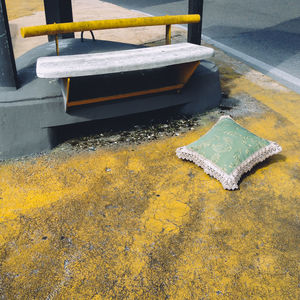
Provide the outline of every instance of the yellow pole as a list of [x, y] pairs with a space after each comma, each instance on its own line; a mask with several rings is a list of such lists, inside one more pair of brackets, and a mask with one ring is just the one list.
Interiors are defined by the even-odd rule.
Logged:
[[59, 56], [59, 45], [58, 36], [56, 33], [55, 37], [56, 49], [57, 56]]
[[62, 34], [66, 33], [87, 31], [104, 29], [123, 28], [131, 27], [150, 26], [163, 25], [196, 23], [200, 22], [200, 15], [196, 14], [189, 15], [184, 15], [164, 16], [154, 17], [132, 18], [115, 19], [109, 20], [88, 21], [80, 22], [64, 23], [44, 25], [28, 27], [21, 28], [21, 34], [23, 38], [29, 37], [45, 35], [51, 35]]
[[169, 25], [166, 25], [166, 45], [172, 44], [171, 43], [171, 25], [167, 24]]
[[70, 87], [70, 77], [67, 78], [66, 94], [66, 106], [68, 106], [69, 101]]

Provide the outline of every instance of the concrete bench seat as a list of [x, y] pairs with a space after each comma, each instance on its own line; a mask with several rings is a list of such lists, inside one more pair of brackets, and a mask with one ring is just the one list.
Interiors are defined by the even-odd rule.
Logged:
[[[99, 53], [42, 57], [38, 58], [36, 70], [38, 78], [60, 79], [65, 103], [65, 110], [73, 106], [77, 106], [105, 101], [176, 90], [180, 91], [188, 81], [197, 67], [200, 61], [209, 58], [213, 55], [214, 50], [207, 47], [186, 43], [177, 44], [118, 51]], [[107, 74], [112, 76], [107, 81]]]
[[209, 58], [214, 54], [214, 49], [189, 43], [180, 43], [178, 44], [168, 45], [136, 49], [132, 50], [115, 51], [103, 53], [58, 56], [44, 57], [38, 58], [37, 63], [37, 76], [41, 78], [61, 78], [86, 76], [106, 74], [133, 71], [158, 68], [173, 65], [198, 61]]

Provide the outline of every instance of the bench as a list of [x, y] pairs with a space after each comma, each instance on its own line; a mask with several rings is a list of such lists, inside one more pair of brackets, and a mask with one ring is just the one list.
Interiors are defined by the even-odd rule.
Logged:
[[[39, 78], [59, 79], [61, 83], [65, 106], [65, 110], [71, 107], [111, 100], [162, 92], [174, 90], [180, 91], [188, 81], [201, 60], [209, 58], [213, 55], [213, 49], [207, 47], [186, 43], [119, 51], [115, 51], [102, 53], [41, 57], [37, 61], [36, 71]], [[95, 90], [94, 86], [98, 86], [97, 92], [101, 93], [101, 86], [105, 86], [106, 90], [103, 96], [94, 97], [83, 99], [78, 90], [79, 86], [91, 90]], [[112, 85], [112, 90], [107, 90], [107, 80], [114, 80], [114, 82], [119, 82], [123, 80], [123, 90]], [[124, 78], [130, 74], [131, 80], [134, 86], [130, 86], [130, 82]], [[100, 76], [109, 74], [117, 74], [113, 77], [107, 78]]]
[[21, 29], [22, 36], [26, 37], [50, 34], [55, 34], [57, 55], [59, 55], [58, 41], [57, 37], [59, 33], [77, 32], [85, 30], [161, 25], [166, 25], [166, 46], [147, 47], [131, 50], [115, 51], [100, 53], [43, 57], [38, 58], [36, 70], [38, 78], [58, 79], [61, 85], [64, 102], [65, 111], [72, 107], [95, 103], [175, 90], [180, 91], [188, 81], [201, 61], [213, 56], [214, 50], [210, 48], [188, 43], [183, 43], [170, 45], [171, 34], [170, 29], [171, 24], [194, 23], [200, 21], [200, 15], [188, 15], [186, 16], [173, 16], [94, 21], [36, 26]]

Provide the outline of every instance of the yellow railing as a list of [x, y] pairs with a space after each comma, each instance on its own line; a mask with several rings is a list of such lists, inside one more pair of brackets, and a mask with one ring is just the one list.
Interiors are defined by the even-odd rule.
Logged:
[[42, 25], [38, 26], [26, 27], [21, 28], [21, 34], [23, 38], [45, 35], [53, 35], [76, 32], [107, 29], [148, 26], [180, 24], [196, 23], [200, 22], [200, 15], [196, 14], [189, 15], [185, 15], [163, 16], [153, 17], [131, 18], [104, 20], [89, 21], [77, 22], [65, 23]]
[[21, 28], [21, 34], [23, 38], [32, 37], [46, 35], [55, 35], [56, 47], [57, 56], [59, 55], [58, 36], [60, 34], [89, 31], [98, 30], [108, 29], [125, 28], [134, 27], [151, 26], [166, 25], [166, 29], [165, 38], [166, 44], [171, 44], [171, 24], [180, 24], [199, 23], [201, 18], [199, 14], [191, 14], [189, 15], [183, 15], [163, 16], [153, 17], [131, 18], [126, 18], [106, 20], [86, 21], [80, 22], [76, 22], [42, 25], [37, 26], [25, 27]]

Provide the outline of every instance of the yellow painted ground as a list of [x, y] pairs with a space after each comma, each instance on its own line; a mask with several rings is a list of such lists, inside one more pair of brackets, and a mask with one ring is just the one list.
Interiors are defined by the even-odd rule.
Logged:
[[21, 162], [0, 163], [0, 294], [3, 299], [232, 299], [299, 299], [300, 223], [299, 217], [300, 181], [300, 154], [299, 95], [277, 86], [270, 86], [270, 82], [256, 81], [248, 74], [242, 76], [224, 63], [221, 67], [223, 88], [234, 98], [241, 93], [247, 94], [269, 107], [265, 114], [251, 115], [238, 119], [239, 123], [262, 137], [278, 142], [284, 148], [281, 154], [274, 156], [258, 166], [243, 178], [238, 191], [225, 191], [220, 184], [191, 163], [179, 160], [175, 155], [175, 149], [196, 139], [211, 127], [211, 122], [184, 135], [132, 147], [125, 147], [114, 150], [102, 149], [92, 153], [83, 152], [70, 157], [51, 153], [42, 157]]
[[[0, 168], [1, 204], [1, 264], [2, 292], [7, 299], [123, 299], [202, 299], [214, 299], [222, 296], [228, 299], [296, 299], [299, 295], [299, 208], [300, 190], [299, 129], [287, 118], [271, 110], [260, 117], [249, 117], [238, 120], [242, 125], [264, 137], [278, 142], [283, 148], [283, 152], [261, 164], [240, 182], [240, 190], [232, 192], [223, 190], [220, 184], [191, 163], [181, 161], [173, 154], [176, 148], [192, 141], [207, 131], [211, 124], [180, 137], [166, 139], [132, 148], [123, 148], [115, 151], [101, 150], [91, 154], [84, 153], [68, 158], [60, 158], [52, 154], [26, 162], [2, 164]], [[258, 93], [259, 87], [249, 81], [244, 87], [243, 92]], [[291, 102], [296, 94], [281, 92], [276, 95]], [[227, 81], [226, 86], [244, 84], [245, 78]], [[267, 102], [272, 102], [272, 91], [261, 90]]]

